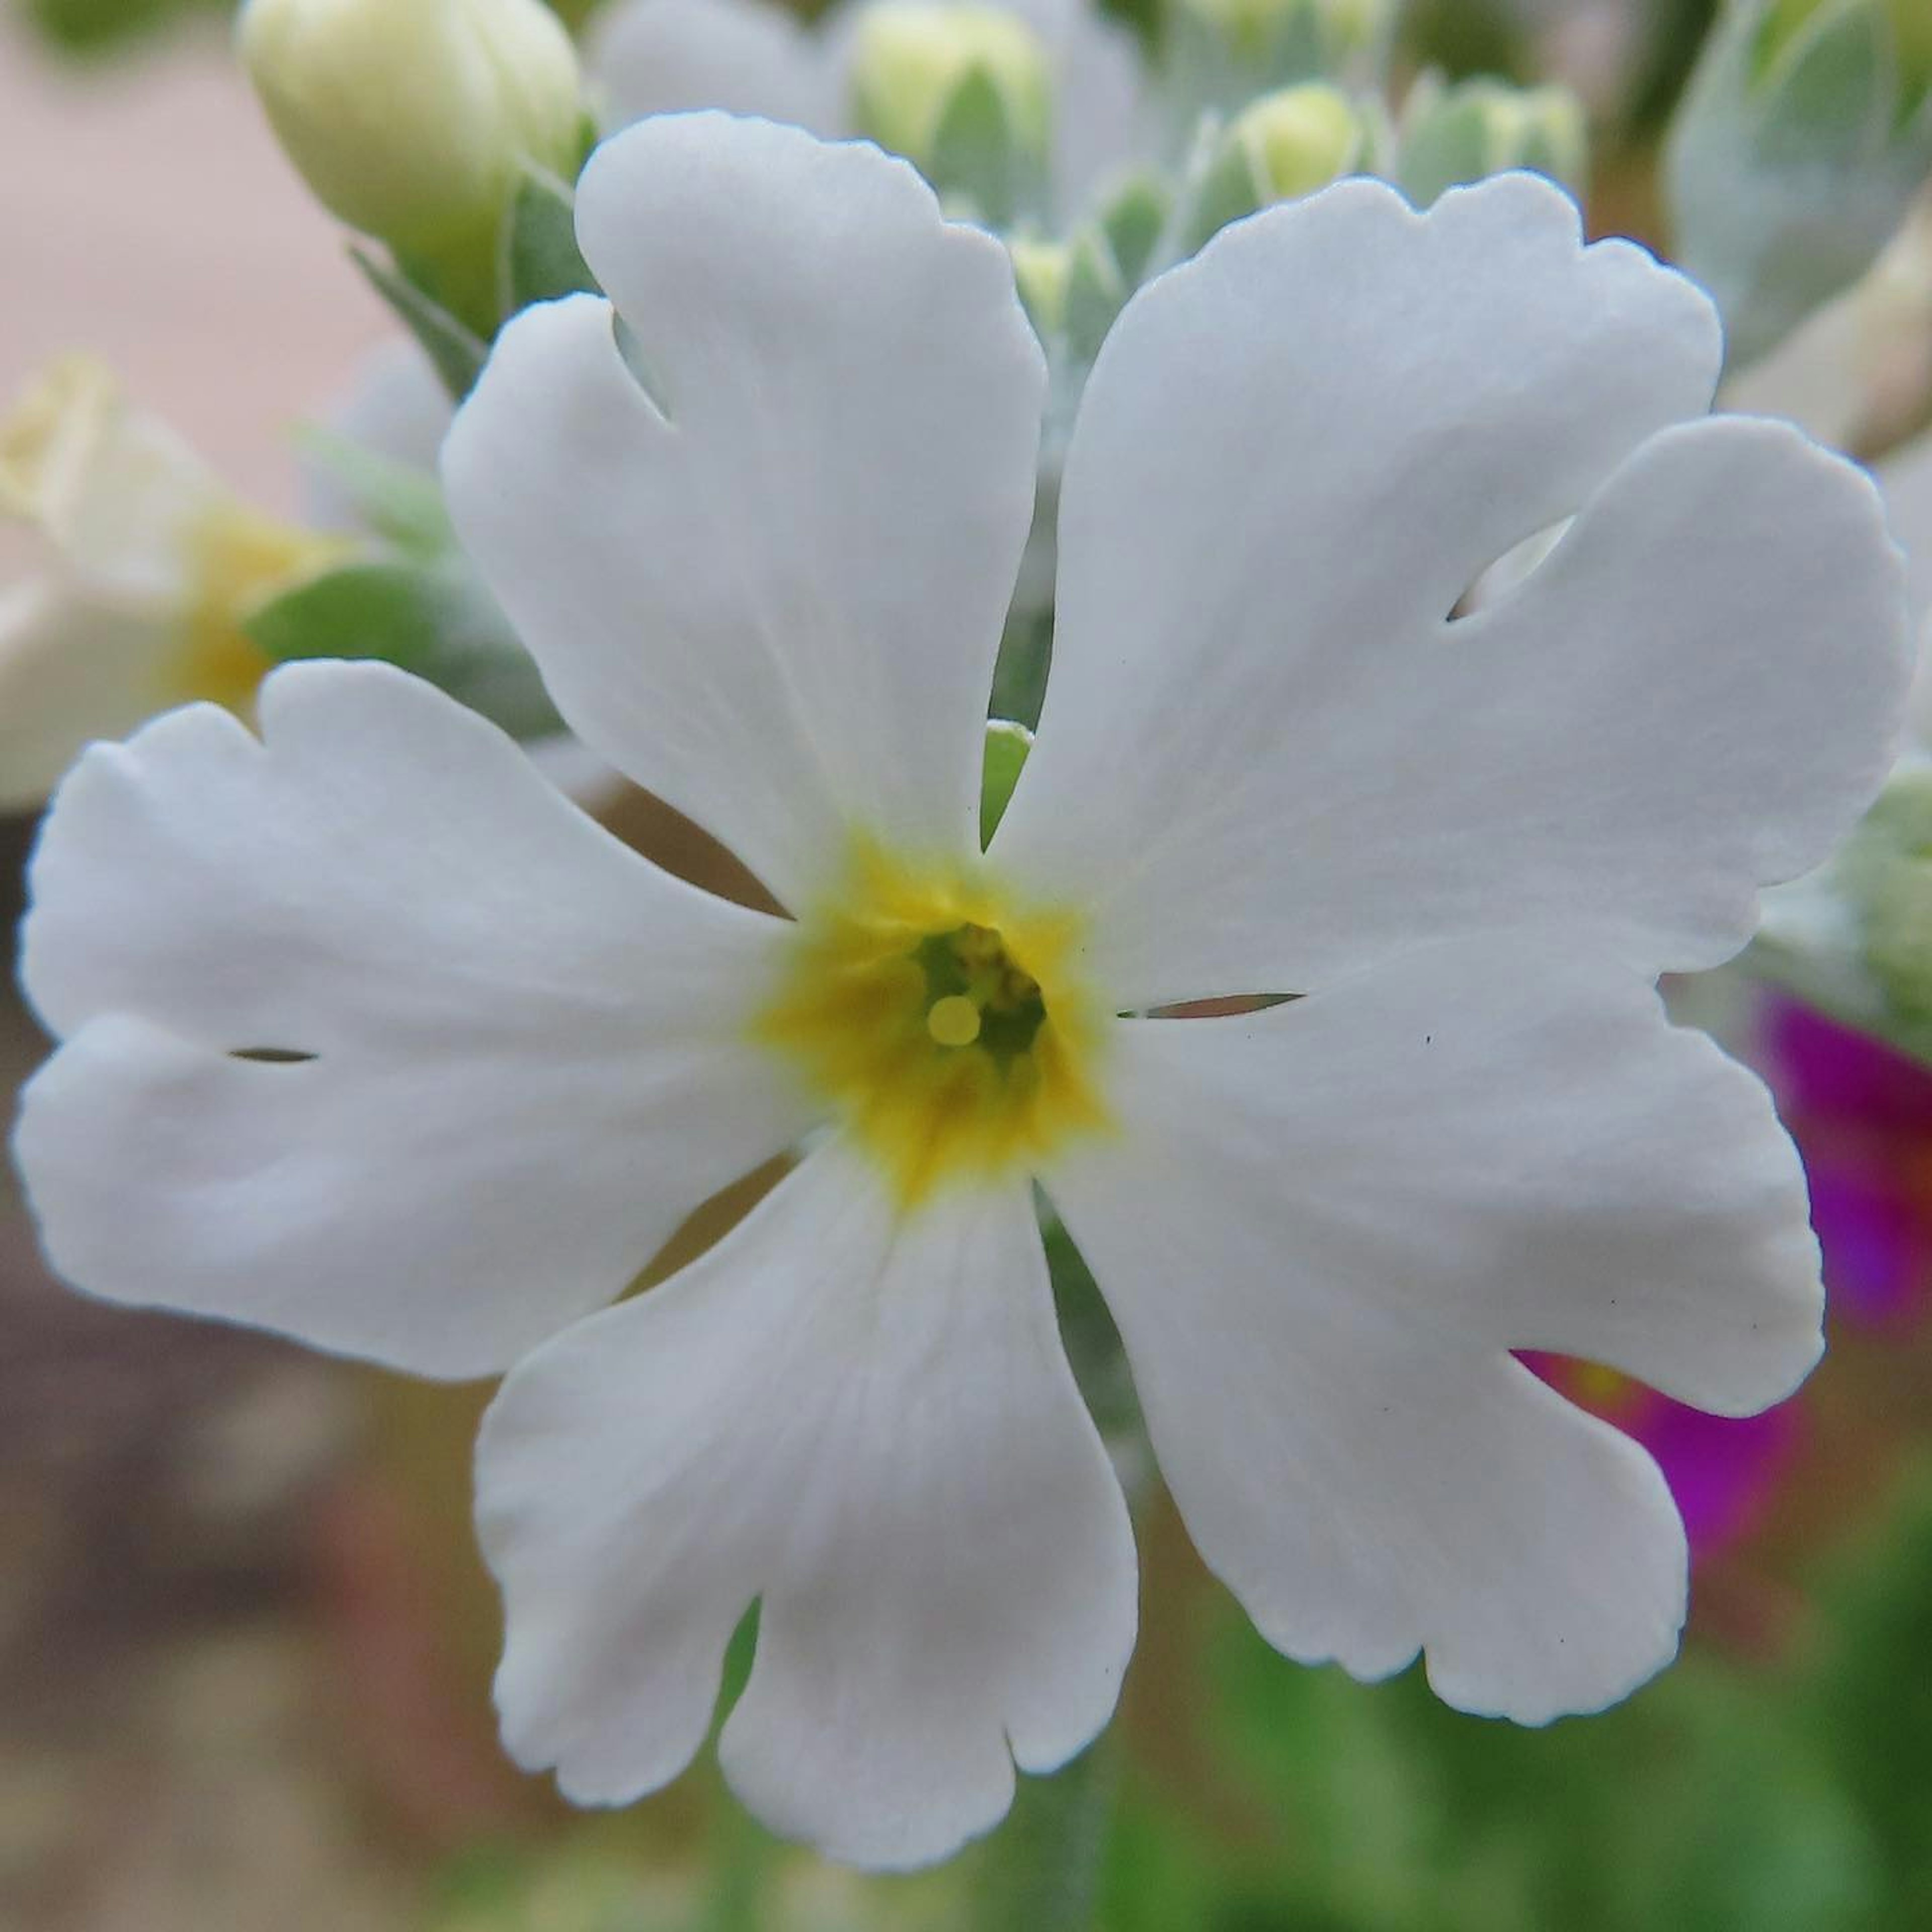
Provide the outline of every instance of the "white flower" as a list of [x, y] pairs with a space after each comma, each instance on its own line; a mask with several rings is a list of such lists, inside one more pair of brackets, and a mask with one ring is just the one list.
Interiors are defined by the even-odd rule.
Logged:
[[[1066, 463], [1053, 676], [1037, 746], [988, 852], [976, 837], [985, 693], [1030, 514], [1045, 370], [996, 242], [945, 222], [917, 176], [874, 151], [711, 115], [653, 120], [606, 145], [580, 186], [580, 241], [614, 303], [580, 296], [513, 322], [445, 449], [458, 526], [585, 742], [728, 843], [796, 919], [729, 905], [657, 872], [577, 814], [492, 728], [393, 669], [304, 664], [268, 681], [258, 740], [225, 713], [191, 708], [86, 758], [60, 794], [36, 861], [25, 982], [62, 1047], [28, 1089], [16, 1144], [52, 1257], [97, 1294], [242, 1319], [432, 1376], [512, 1370], [482, 1433], [480, 1533], [508, 1604], [499, 1700], [509, 1748], [580, 1802], [625, 1802], [674, 1777], [704, 1738], [733, 1628], [761, 1601], [757, 1660], [721, 1745], [732, 1783], [763, 1819], [850, 1861], [897, 1866], [947, 1852], [1105, 1724], [1135, 1634], [1136, 1568], [1126, 1509], [1058, 1340], [1030, 1188], [1037, 1176], [1109, 1299], [1162, 1468], [1202, 1553], [1281, 1650], [1378, 1677], [1424, 1649], [1443, 1697], [1530, 1723], [1616, 1699], [1672, 1655], [1685, 1602], [1683, 1533], [1653, 1463], [1511, 1359], [1532, 1347], [1592, 1358], [1726, 1414], [1784, 1396], [1817, 1356], [1821, 1294], [1800, 1167], [1756, 1079], [1662, 1015], [1655, 977], [1727, 958], [1750, 933], [1759, 885], [1815, 865], [1853, 823], [1882, 776], [1906, 672], [1898, 568], [1869, 484], [1784, 425], [1706, 419], [1720, 344], [1704, 298], [1627, 244], [1581, 247], [1571, 205], [1526, 176], [1447, 195], [1426, 218], [1362, 181], [1240, 223], [1134, 298], [1099, 358]], [[663, 1285], [606, 1310], [694, 1204], [778, 1154], [800, 1163], [722, 1243]], [[1453, 623], [1446, 614], [1492, 558], [1573, 512], [1566, 537], [1509, 596]], [[1148, 1010], [1213, 994], [1304, 994], [1244, 1017], [1180, 1020]]]
[[852, 69], [868, 16], [883, 4], [928, 4], [941, 12], [1010, 14], [1032, 30], [1044, 47], [1053, 82], [1052, 124], [1055, 197], [1064, 215], [1076, 215], [1094, 192], [1134, 159], [1140, 141], [1141, 65], [1130, 35], [1087, 0], [995, 0], [992, 6], [958, 6], [955, 0], [848, 0], [813, 27], [776, 0], [620, 0], [598, 16], [591, 28], [586, 63], [604, 99], [609, 124], [620, 127], [656, 112], [708, 107], [761, 116], [826, 136], [854, 132]]
[[269, 664], [242, 627], [254, 605], [336, 559], [340, 544], [253, 512], [226, 490], [171, 428], [129, 403], [111, 372], [92, 358], [70, 356], [52, 365], [0, 422], [0, 526], [10, 517], [28, 526], [36, 556], [30, 576], [0, 590], [0, 808], [35, 808], [90, 739], [122, 735], [160, 711], [200, 698], [245, 709]]

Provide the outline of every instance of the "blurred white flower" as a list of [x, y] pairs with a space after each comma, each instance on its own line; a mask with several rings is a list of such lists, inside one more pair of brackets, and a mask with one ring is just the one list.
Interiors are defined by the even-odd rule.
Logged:
[[616, 0], [593, 20], [586, 56], [588, 70], [604, 98], [608, 124], [617, 128], [657, 112], [710, 107], [765, 117], [829, 136], [862, 131], [855, 120], [854, 68], [871, 16], [929, 8], [938, 22], [950, 17], [1009, 16], [1036, 34], [1046, 55], [1052, 84], [1052, 170], [1057, 201], [1063, 217], [1078, 216], [1093, 194], [1136, 158], [1141, 134], [1141, 62], [1130, 34], [1087, 0], [997, 0], [994, 4], [964, 4], [964, 0], [846, 0], [815, 26], [807, 26], [778, 0]]
[[[1801, 1168], [1756, 1079], [1663, 1015], [1656, 977], [1726, 958], [1750, 933], [1760, 885], [1815, 865], [1855, 822], [1884, 772], [1906, 670], [1898, 565], [1865, 480], [1785, 425], [1708, 419], [1720, 334], [1703, 298], [1627, 244], [1582, 247], [1573, 206], [1526, 175], [1446, 195], [1426, 217], [1363, 181], [1241, 222], [1133, 298], [1098, 358], [1066, 464], [1053, 675], [1037, 743], [988, 850], [978, 836], [986, 692], [1031, 510], [1045, 370], [996, 242], [950, 224], [910, 168], [765, 123], [664, 117], [607, 143], [580, 184], [580, 242], [608, 293], [531, 309], [510, 325], [445, 450], [457, 525], [584, 740], [726, 842], [796, 917], [767, 917], [679, 884], [598, 832], [487, 724], [393, 669], [304, 664], [266, 686], [260, 736], [199, 707], [89, 754], [61, 791], [35, 863], [24, 980], [62, 1048], [28, 1090], [16, 1147], [56, 1265], [96, 1294], [241, 1319], [431, 1376], [512, 1369], [479, 1445], [480, 1533], [508, 1604], [498, 1697], [510, 1749], [584, 1802], [626, 1802], [674, 1777], [705, 1737], [733, 1628], [760, 1601], [757, 1659], [721, 1745], [733, 1784], [764, 1820], [849, 1861], [901, 1866], [948, 1852], [1105, 1724], [1135, 1634], [1136, 1568], [1126, 1507], [1060, 1349], [1034, 1208], [1036, 1177], [1091, 1264], [1120, 1328], [1160, 1464], [1201, 1551], [1277, 1647], [1378, 1677], [1424, 1650], [1443, 1697], [1531, 1723], [1618, 1698], [1671, 1656], [1685, 1606], [1683, 1532], [1652, 1462], [1512, 1358], [1532, 1347], [1600, 1361], [1708, 1409], [1746, 1413], [1786, 1395], [1817, 1355], [1821, 1298]], [[695, 1204], [787, 1150], [800, 1162], [722, 1244], [660, 1286], [606, 1310]], [[1574, 512], [1542, 564], [1476, 616], [1448, 615], [1493, 558]], [[1298, 994], [1239, 1018], [1160, 1017], [1176, 1001]]]
[[110, 370], [91, 358], [71, 356], [51, 365], [0, 422], [0, 517], [26, 524], [33, 555], [28, 578], [0, 590], [0, 809], [36, 807], [90, 739], [121, 736], [155, 713], [198, 698], [245, 710], [268, 663], [242, 627], [257, 603], [337, 559], [340, 544], [254, 512], [228, 493], [171, 428], [130, 404]]

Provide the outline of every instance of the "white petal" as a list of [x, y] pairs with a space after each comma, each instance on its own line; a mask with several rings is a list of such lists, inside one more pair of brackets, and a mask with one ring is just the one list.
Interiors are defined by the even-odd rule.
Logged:
[[[1868, 800], [1887, 756], [1904, 662], [1896, 562], [1867, 482], [1786, 428], [1735, 421], [1656, 433], [1705, 406], [1717, 362], [1717, 326], [1702, 296], [1626, 243], [1579, 250], [1574, 210], [1547, 183], [1507, 176], [1413, 214], [1386, 188], [1357, 182], [1239, 225], [1136, 300], [1107, 343], [1076, 428], [1061, 503], [1059, 628], [1040, 737], [998, 837], [1000, 861], [1036, 892], [1089, 896], [1098, 916], [1093, 964], [1124, 1004], [1243, 992], [1300, 992], [1401, 944], [1522, 920], [1607, 919], [1646, 968], [1707, 964], [1743, 943], [1756, 886], [1821, 859]], [[1564, 542], [1513, 597], [1453, 625], [1451, 607], [1492, 560], [1581, 508]]]
[[756, 1664], [721, 1746], [726, 1772], [746, 1803], [772, 1827], [855, 1864], [899, 1868], [941, 1857], [1004, 1814], [1013, 1769], [1050, 1770], [1084, 1746], [1109, 1716], [1135, 1632], [1135, 1564], [1124, 1502], [1064, 1358], [1025, 1188], [946, 1195], [901, 1221], [868, 1168], [836, 1142], [818, 1150], [722, 1244], [666, 1284], [560, 1336], [512, 1374], [486, 1418], [477, 1463], [480, 1534], [506, 1597], [508, 1636], [497, 1690], [508, 1747], [526, 1766], [556, 1766], [563, 1791], [580, 1802], [625, 1803], [675, 1777], [704, 1739], [728, 1637], [754, 1598], [762, 1600]]
[[[590, 823], [538, 777], [510, 740], [428, 686], [384, 666], [319, 663], [284, 669], [263, 686], [262, 742], [224, 711], [192, 706], [86, 757], [58, 793], [34, 861], [22, 976], [44, 1019], [67, 1042], [28, 1088], [16, 1144], [51, 1258], [75, 1285], [113, 1300], [231, 1318], [426, 1373], [456, 1376], [500, 1368], [538, 1339], [622, 1291], [689, 1209], [788, 1143], [802, 1120], [741, 1029], [766, 986], [781, 926], [664, 876]], [[253, 1048], [313, 1055], [294, 1064], [233, 1057]]]
[[0, 811], [36, 809], [85, 746], [95, 738], [124, 736], [172, 700], [172, 669], [183, 648], [182, 633], [167, 613], [118, 606], [51, 580], [0, 590]]
[[587, 298], [527, 311], [509, 326], [445, 449], [444, 472], [461, 536], [534, 653], [562, 715], [591, 748], [721, 838], [788, 904], [800, 904], [844, 862], [854, 829], [949, 855], [975, 842], [982, 728], [993, 659], [1030, 521], [1044, 368], [1000, 246], [984, 234], [943, 223], [932, 193], [909, 167], [866, 146], [824, 146], [794, 130], [706, 115], [644, 122], [600, 148], [578, 190], [580, 242], [635, 338], [659, 410], [619, 355], [608, 306]]
[[1118, 1321], [1160, 1464], [1201, 1551], [1280, 1648], [1375, 1676], [1426, 1648], [1438, 1690], [1462, 1706], [1536, 1722], [1612, 1700], [1669, 1659], [1682, 1613], [1683, 1535], [1661, 1478], [1634, 1444], [1564, 1405], [1504, 1353], [1534, 1347], [1610, 1362], [1690, 1401], [1737, 1414], [1784, 1396], [1817, 1358], [1822, 1298], [1800, 1168], [1761, 1085], [1700, 1034], [1670, 1028], [1653, 991], [1618, 969], [1578, 964], [1540, 944], [1508, 959], [1445, 946], [1286, 1006], [1238, 1019], [1124, 1022], [1108, 1088], [1123, 1132], [1069, 1158], [1046, 1181]]
[[595, 20], [586, 43], [586, 66], [604, 100], [606, 125], [616, 129], [657, 112], [712, 108], [756, 116], [828, 135], [842, 132], [836, 78], [823, 42], [787, 8], [760, 0], [620, 0]]

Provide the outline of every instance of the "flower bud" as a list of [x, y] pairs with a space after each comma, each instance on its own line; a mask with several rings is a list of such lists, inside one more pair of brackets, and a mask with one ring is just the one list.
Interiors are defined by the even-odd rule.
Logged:
[[1186, 253], [1202, 247], [1218, 230], [1274, 202], [1300, 198], [1346, 175], [1372, 169], [1376, 142], [1374, 128], [1345, 93], [1324, 82], [1306, 82], [1263, 96], [1238, 113], [1198, 166], [1186, 193], [1180, 232]]
[[1379, 59], [1387, 45], [1394, 10], [1393, 0], [1178, 0], [1178, 22], [1183, 34], [1216, 41], [1226, 56], [1261, 85], [1311, 78], [1330, 78], [1362, 74]]
[[929, 172], [933, 166], [942, 128], [960, 90], [978, 76], [989, 87], [999, 102], [1010, 137], [1024, 153], [1043, 164], [1050, 134], [1052, 92], [1049, 59], [1044, 44], [1024, 19], [996, 7], [886, 0], [864, 12], [856, 28], [850, 82], [857, 130]]
[[1370, 136], [1366, 122], [1346, 94], [1332, 86], [1312, 82], [1280, 91], [1254, 102], [1237, 116], [1228, 134], [1244, 152], [1254, 184], [1257, 206], [1300, 197], [1360, 168], [1367, 159]]
[[494, 248], [498, 226], [526, 164], [570, 178], [579, 152], [583, 112], [576, 53], [563, 25], [540, 0], [247, 0], [237, 25], [238, 50], [281, 144], [318, 198], [344, 222], [387, 243], [400, 258], [439, 265]]
[[1582, 104], [1566, 88], [1548, 86], [1526, 90], [1492, 80], [1478, 80], [1446, 88], [1426, 82], [1418, 85], [1409, 98], [1399, 145], [1396, 179], [1418, 207], [1426, 208], [1446, 190], [1514, 169], [1534, 170], [1574, 189], [1581, 187], [1587, 166], [1587, 130]]
[[1034, 239], [1015, 239], [1008, 243], [1018, 293], [1037, 332], [1043, 338], [1058, 332], [1064, 325], [1072, 254], [1066, 244]]

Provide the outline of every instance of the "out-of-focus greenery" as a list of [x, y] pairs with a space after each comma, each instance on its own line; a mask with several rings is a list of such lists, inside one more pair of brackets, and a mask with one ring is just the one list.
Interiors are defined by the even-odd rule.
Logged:
[[[1105, 1750], [1113, 1760], [1101, 1786], [1084, 1764], [1064, 1775], [1070, 1801], [1110, 1789], [1118, 1796], [1104, 1848], [1097, 1932], [1916, 1932], [1932, 1922], [1932, 1474], [1929, 1462], [1905, 1480], [1900, 1502], [1816, 1580], [1778, 1660], [1739, 1660], [1704, 1643], [1618, 1710], [1534, 1732], [1458, 1715], [1433, 1700], [1418, 1670], [1378, 1688], [1282, 1660], [1206, 1579], [1152, 1611], [1136, 1682]], [[696, 1932], [752, 1925], [763, 1932], [1009, 1932], [1020, 1923], [998, 1886], [1002, 1858], [1061, 1781], [1024, 1781], [1014, 1822], [958, 1864], [914, 1880], [860, 1880], [773, 1844], [730, 1813], [714, 1773], [698, 1773], [711, 1786], [716, 1853], [748, 1858], [757, 1881], [748, 1916], [720, 1918], [716, 1875], [704, 1859], [677, 1877], [591, 1824], [554, 1853], [471, 1858], [454, 1870], [427, 1922], [430, 1932]]]
[[78, 55], [104, 52], [184, 19], [212, 16], [232, 9], [236, 0], [16, 0], [17, 10], [56, 48]]
[[[239, 0], [13, 0], [16, 10], [56, 49], [81, 56], [106, 52], [181, 21], [234, 12]], [[579, 27], [602, 0], [548, 0], [553, 8], [574, 28]]]
[[1417, 1670], [1384, 1688], [1361, 1689], [1333, 1670], [1300, 1670], [1273, 1656], [1238, 1618], [1214, 1620], [1210, 1725], [1197, 1742], [1222, 1786], [1205, 1798], [1179, 1778], [1142, 1774], [1112, 1840], [1108, 1932], [1903, 1932], [1932, 1922], [1932, 1468], [1909, 1483], [1902, 1505], [1818, 1584], [1788, 1655], [1774, 1664], [1745, 1664], [1701, 1648], [1617, 1711], [1533, 1732], [1456, 1716], [1432, 1699]]

